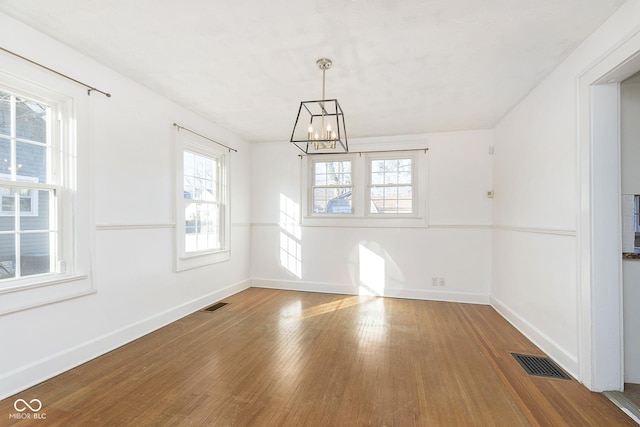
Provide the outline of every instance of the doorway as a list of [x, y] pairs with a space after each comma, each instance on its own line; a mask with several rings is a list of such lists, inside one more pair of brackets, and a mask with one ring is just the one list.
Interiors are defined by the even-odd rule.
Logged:
[[621, 178], [620, 182], [622, 203], [621, 207], [622, 221], [622, 250], [623, 254], [622, 267], [623, 297], [623, 346], [624, 352], [623, 365], [624, 385], [621, 398], [625, 399], [628, 405], [635, 409], [636, 413], [640, 416], [640, 333], [640, 311], [636, 309], [640, 304], [640, 169], [640, 107], [640, 71], [620, 83], [620, 168]]
[[[624, 327], [631, 332], [635, 319], [624, 315], [638, 310], [629, 309], [628, 304], [633, 304], [633, 290], [640, 288], [640, 258], [634, 265], [638, 270], [637, 280], [625, 273], [628, 268], [623, 268], [621, 231], [623, 227], [621, 202], [624, 177], [621, 165], [622, 116], [621, 91], [622, 83], [640, 71], [640, 35], [636, 34], [579, 78], [579, 140], [578, 144], [580, 195], [579, 232], [580, 322], [580, 368], [583, 381], [591, 391], [604, 392], [621, 406], [628, 406], [627, 410], [640, 420], [640, 411], [633, 403], [634, 385], [633, 363], [640, 358], [628, 353], [634, 341], [625, 340]], [[625, 396], [625, 383], [629, 384]], [[640, 173], [636, 182], [640, 185]]]

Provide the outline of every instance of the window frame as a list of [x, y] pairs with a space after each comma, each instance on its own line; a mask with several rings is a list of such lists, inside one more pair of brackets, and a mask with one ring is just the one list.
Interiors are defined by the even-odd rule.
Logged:
[[[179, 272], [229, 260], [231, 256], [230, 249], [230, 213], [229, 170], [230, 156], [227, 150], [195, 134], [188, 132], [176, 132], [175, 179], [175, 193], [174, 200], [176, 224], [175, 229], [175, 270]], [[186, 252], [186, 226], [185, 209], [186, 203], [184, 181], [184, 160], [185, 152], [190, 152], [211, 159], [216, 159], [218, 166], [218, 179], [217, 184], [219, 219], [220, 228], [219, 237], [220, 248]]]
[[[37, 191], [49, 191], [53, 194], [50, 198], [49, 221], [48, 233], [54, 232], [55, 237], [49, 237], [50, 243], [48, 256], [51, 267], [49, 272], [3, 279], [0, 282], [0, 289], [18, 288], [50, 280], [57, 280], [61, 277], [66, 275], [66, 269], [73, 270], [73, 252], [68, 248], [73, 246], [73, 230], [66, 230], [61, 219], [65, 216], [63, 208], [74, 210], [73, 206], [63, 205], [61, 201], [63, 194], [68, 192], [69, 182], [63, 178], [67, 175], [64, 170], [69, 167], [63, 156], [70, 148], [69, 136], [65, 136], [66, 127], [71, 120], [72, 105], [70, 99], [58, 96], [46, 89], [35, 90], [28, 82], [20, 82], [5, 76], [0, 84], [0, 90], [20, 98], [46, 105], [49, 110], [50, 121], [47, 125], [47, 168], [49, 168], [48, 182], [40, 183], [30, 177], [16, 176], [14, 181], [11, 175], [1, 174], [0, 183], [3, 187], [24, 188], [30, 189], [31, 209], [28, 213], [20, 211], [20, 217], [31, 217], [38, 214], [37, 205], [34, 212], [34, 202], [38, 199]], [[4, 217], [14, 216], [3, 210], [0, 215]], [[11, 135], [9, 139], [21, 140], [16, 136]], [[17, 230], [14, 232], [20, 235], [25, 230]], [[20, 257], [16, 254], [16, 261]]]
[[[305, 201], [302, 222], [303, 226], [343, 227], [427, 227], [427, 154], [424, 148], [413, 148], [389, 150], [386, 146], [381, 146], [379, 150], [336, 154], [320, 154], [308, 155], [302, 162], [302, 169], [303, 183], [301, 187], [301, 198]], [[371, 213], [365, 207], [371, 203], [369, 192], [371, 183], [370, 165], [371, 159], [392, 159], [396, 158], [412, 158], [413, 200], [413, 214], [390, 214]], [[353, 212], [349, 214], [313, 213], [313, 197], [314, 163], [320, 161], [339, 161], [342, 160], [352, 160], [352, 202]]]
[[[382, 152], [379, 153], [373, 152], [366, 154], [367, 180], [365, 196], [366, 215], [369, 216], [392, 218], [416, 218], [418, 215], [418, 172], [418, 153], [414, 152], [392, 152], [394, 153]], [[411, 203], [412, 213], [387, 213], [371, 212], [371, 207], [373, 203], [371, 199], [371, 189], [375, 187], [383, 188], [392, 186], [388, 185], [373, 184], [373, 177], [372, 162], [378, 160], [399, 160], [402, 159], [410, 159], [412, 164], [411, 177], [412, 196]], [[397, 188], [403, 185], [401, 184], [396, 185]]]
[[[310, 184], [309, 212], [312, 212], [314, 216], [328, 216], [335, 217], [344, 216], [348, 217], [355, 214], [354, 198], [355, 194], [354, 180], [355, 176], [355, 163], [351, 157], [331, 156], [334, 158], [323, 156], [314, 156], [315, 158], [311, 159], [310, 178], [309, 176]], [[315, 212], [315, 190], [319, 188], [326, 188], [324, 189], [334, 188], [351, 189], [352, 196], [351, 199], [351, 212], [338, 213], [320, 212]], [[319, 163], [328, 163], [331, 162], [350, 162], [351, 185], [316, 185], [316, 165]]]
[[[90, 160], [89, 101], [85, 91], [68, 82], [62, 82], [55, 77], [22, 63], [7, 63], [6, 70], [0, 71], [0, 89], [14, 95], [48, 105], [51, 109], [50, 135], [52, 139], [48, 154], [50, 182], [35, 184], [41, 190], [54, 191], [58, 207], [49, 219], [57, 231], [55, 241], [50, 247], [50, 257], [55, 247], [57, 261], [50, 260], [53, 267], [51, 272], [6, 279], [0, 283], [0, 315], [11, 313], [95, 293], [91, 274], [93, 262], [93, 246], [95, 229], [93, 212], [90, 203], [90, 194], [92, 178]], [[27, 182], [13, 181], [16, 187], [34, 187]], [[79, 148], [77, 142], [81, 138], [86, 142]], [[3, 180], [5, 185], [12, 181]]]

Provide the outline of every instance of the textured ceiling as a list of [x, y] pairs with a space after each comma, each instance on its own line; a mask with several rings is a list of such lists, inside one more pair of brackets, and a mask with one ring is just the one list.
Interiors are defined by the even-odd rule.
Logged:
[[322, 74], [314, 64], [319, 57], [332, 58], [334, 67], [327, 72], [327, 98], [337, 98], [344, 110], [349, 137], [401, 135], [443, 131], [490, 128], [621, 5], [625, 0], [467, 0], [180, 0], [0, 0], [0, 10], [211, 120], [251, 142], [288, 141], [300, 101], [317, 99], [321, 97]]

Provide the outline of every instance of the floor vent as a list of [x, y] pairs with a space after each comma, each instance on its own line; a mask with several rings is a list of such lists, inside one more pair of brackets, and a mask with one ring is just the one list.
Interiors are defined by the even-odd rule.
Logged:
[[566, 374], [552, 361], [547, 357], [532, 356], [512, 353], [512, 355], [529, 375], [540, 376], [550, 378], [554, 378], [570, 380], [571, 378]]
[[203, 311], [211, 311], [209, 312], [215, 311], [227, 305], [229, 303], [219, 302], [217, 303], [212, 305], [208, 307], [203, 309]]

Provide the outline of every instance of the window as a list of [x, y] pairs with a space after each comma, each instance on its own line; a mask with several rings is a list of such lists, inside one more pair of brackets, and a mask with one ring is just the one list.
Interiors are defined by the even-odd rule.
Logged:
[[394, 151], [384, 150], [379, 152], [357, 153], [348, 153], [341, 155], [319, 155], [309, 156], [306, 165], [307, 184], [306, 189], [307, 198], [306, 213], [302, 222], [307, 225], [353, 225], [356, 219], [361, 226], [426, 226], [426, 155], [423, 149]]
[[184, 163], [184, 192], [185, 226], [185, 253], [189, 254], [204, 251], [221, 249], [220, 229], [220, 212], [221, 204], [219, 198], [219, 162], [217, 158], [211, 158], [186, 150], [183, 157]]
[[228, 193], [227, 186], [228, 154], [219, 150], [211, 143], [195, 135], [186, 135], [178, 132], [178, 143], [180, 163], [177, 167], [176, 175], [178, 191], [176, 209], [177, 224], [176, 228], [177, 258], [177, 267], [178, 271], [229, 259], [228, 240], [229, 229], [228, 224]]
[[369, 196], [370, 200], [369, 207], [369, 213], [374, 214], [413, 214], [414, 196], [413, 186], [414, 177], [413, 158], [385, 158], [370, 157], [369, 166]]
[[91, 182], [90, 150], [93, 142], [88, 130], [90, 107], [86, 90], [66, 81], [59, 81], [39, 69], [21, 66], [14, 69], [12, 64], [6, 63], [6, 69], [13, 74], [0, 70], [0, 315], [90, 294], [96, 292], [90, 275], [93, 255], [92, 244], [95, 231], [90, 200]]
[[334, 161], [319, 161], [313, 162], [313, 184], [312, 188], [313, 202], [313, 213], [339, 214], [349, 214], [353, 213], [352, 199], [352, 162], [349, 160], [338, 160]]
[[61, 189], [54, 170], [56, 164], [51, 160], [52, 144], [56, 143], [52, 130], [54, 107], [43, 100], [33, 99], [19, 93], [0, 89], [0, 280], [18, 279], [27, 276], [54, 273], [59, 259], [58, 242], [58, 199]]

